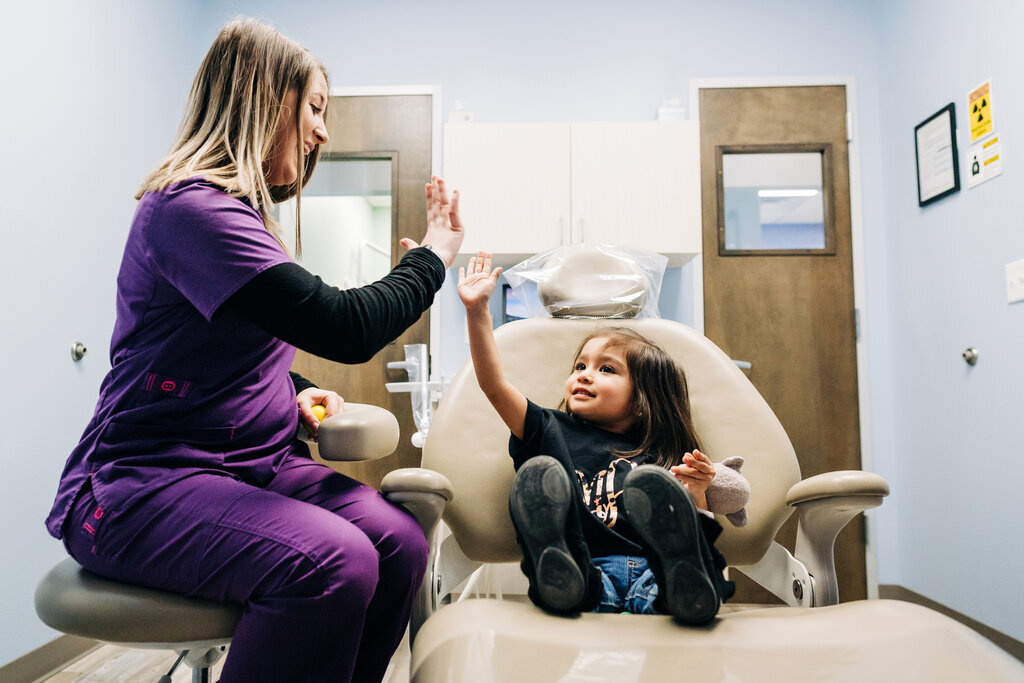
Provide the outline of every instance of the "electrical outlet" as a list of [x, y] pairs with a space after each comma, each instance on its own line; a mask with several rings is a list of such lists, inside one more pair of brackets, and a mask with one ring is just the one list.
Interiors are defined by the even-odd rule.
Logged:
[[1024, 301], [1024, 259], [1005, 265], [1007, 297], [1008, 303], [1012, 303]]

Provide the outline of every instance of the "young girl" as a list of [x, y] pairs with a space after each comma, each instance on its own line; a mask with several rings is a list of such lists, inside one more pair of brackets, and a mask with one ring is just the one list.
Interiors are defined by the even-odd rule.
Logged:
[[587, 337], [578, 349], [564, 390], [563, 411], [544, 409], [531, 402], [504, 378], [487, 304], [502, 268], [491, 269], [491, 255], [480, 251], [459, 274], [459, 294], [467, 312], [471, 353], [479, 385], [511, 432], [510, 450], [517, 472], [510, 496], [510, 511], [524, 555], [523, 568], [530, 581], [529, 595], [535, 604], [552, 612], [568, 614], [587, 611], [671, 614], [684, 623], [701, 624], [714, 618], [721, 602], [732, 596], [733, 585], [722, 577], [726, 559], [711, 545], [722, 529], [707, 509], [707, 489], [714, 484], [716, 467], [700, 450], [689, 408], [685, 376], [677, 364], [658, 346], [630, 328], [605, 327]]

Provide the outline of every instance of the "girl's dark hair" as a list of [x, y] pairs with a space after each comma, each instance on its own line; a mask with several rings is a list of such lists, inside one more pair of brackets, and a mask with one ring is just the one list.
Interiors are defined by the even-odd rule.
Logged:
[[[596, 338], [607, 339], [605, 347], [622, 349], [633, 386], [631, 408], [638, 417], [629, 435], [640, 441], [636, 449], [617, 453], [627, 458], [648, 452], [652, 458], [652, 463], [666, 468], [679, 464], [685, 453], [701, 449], [691, 414], [686, 377], [681, 367], [657, 344], [640, 333], [626, 327], [608, 327], [597, 330], [582, 341], [574, 354], [574, 363], [588, 342]], [[563, 400], [561, 408], [571, 416], [571, 411]]]

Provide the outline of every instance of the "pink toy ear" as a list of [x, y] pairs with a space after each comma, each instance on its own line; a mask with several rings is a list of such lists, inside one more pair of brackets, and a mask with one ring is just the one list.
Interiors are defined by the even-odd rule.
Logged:
[[[734, 512], [725, 514], [726, 519], [734, 526], [738, 527], [745, 526], [748, 521], [747, 510], [744, 507]], [[722, 461], [720, 464], [733, 470], [738, 473], [745, 462], [743, 456], [730, 456]], [[741, 480], [746, 483], [744, 479], [740, 476]], [[749, 497], [749, 488], [747, 494]]]
[[743, 508], [736, 512], [725, 515], [732, 525], [738, 527], [746, 526], [748, 519], [746, 509]]

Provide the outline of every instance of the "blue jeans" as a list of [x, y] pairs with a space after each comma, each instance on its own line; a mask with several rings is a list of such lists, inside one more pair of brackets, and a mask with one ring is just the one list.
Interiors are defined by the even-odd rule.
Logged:
[[600, 570], [604, 589], [601, 604], [593, 611], [618, 613], [625, 612], [636, 614], [662, 614], [652, 606], [659, 590], [653, 573], [645, 557], [620, 555], [592, 557], [593, 564]]

